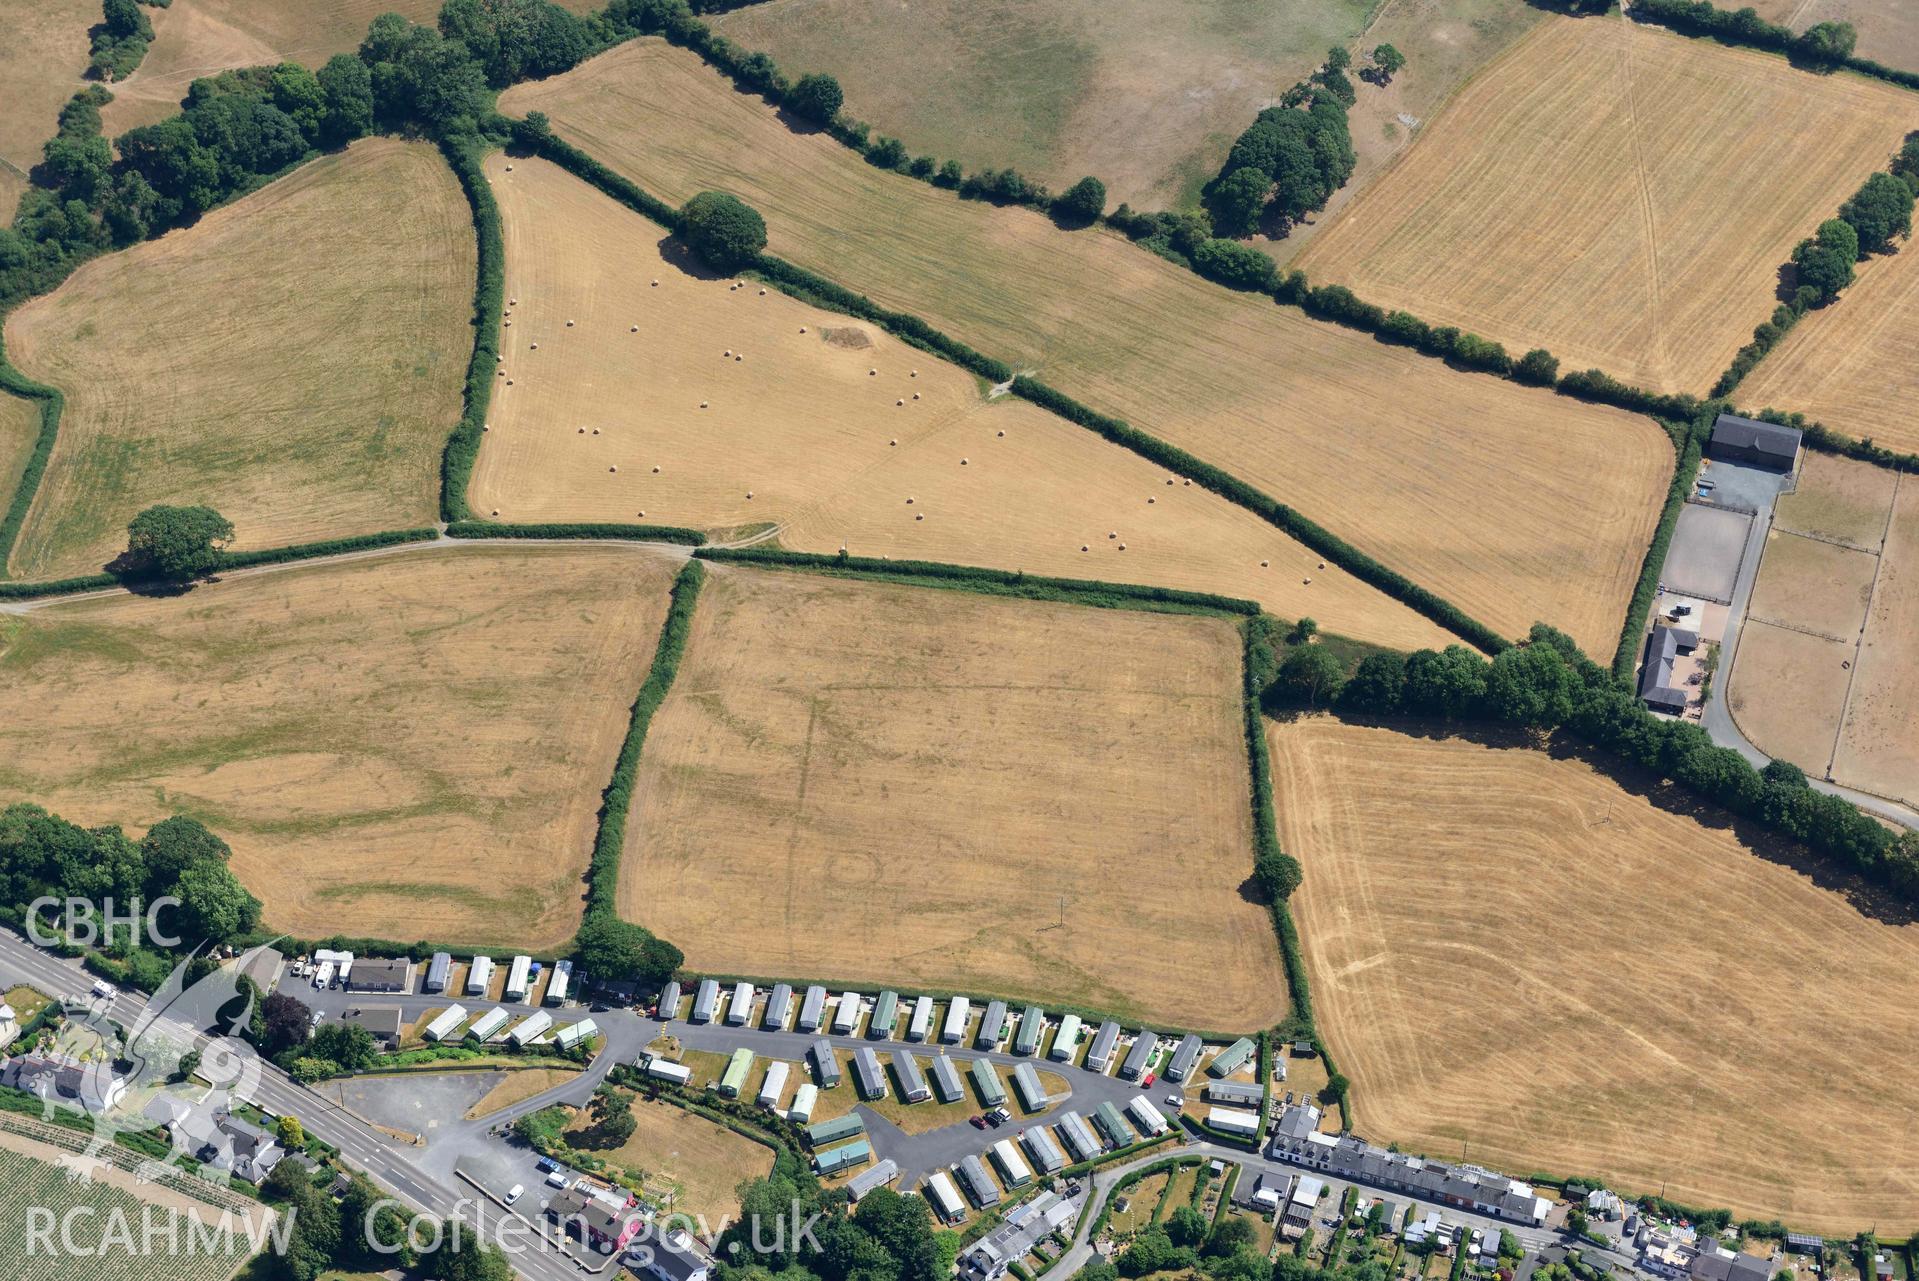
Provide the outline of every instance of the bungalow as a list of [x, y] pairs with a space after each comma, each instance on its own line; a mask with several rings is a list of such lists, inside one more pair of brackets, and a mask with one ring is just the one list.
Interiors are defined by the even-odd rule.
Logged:
[[630, 1248], [626, 1257], [630, 1268], [654, 1281], [708, 1281], [711, 1266], [697, 1250], [690, 1235], [683, 1231], [674, 1231], [636, 1248]]
[[10, 1058], [0, 1070], [0, 1083], [35, 1095], [45, 1101], [69, 1100], [93, 1114], [107, 1113], [117, 1107], [126, 1094], [126, 1081], [114, 1074], [109, 1062], [86, 1063], [59, 1052], [44, 1053], [31, 1052]]
[[352, 967], [350, 981], [347, 985], [351, 990], [384, 993], [402, 993], [410, 991], [414, 970], [413, 962], [407, 958], [379, 959], [363, 958]]

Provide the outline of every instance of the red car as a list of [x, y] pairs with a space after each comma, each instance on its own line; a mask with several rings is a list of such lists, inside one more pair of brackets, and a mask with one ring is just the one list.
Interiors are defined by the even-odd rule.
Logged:
[[975, 1115], [969, 1118], [971, 1124], [974, 1128], [983, 1130], [987, 1128], [987, 1122], [985, 1117], [981, 1115]]
[[1156, 1078], [1156, 1074], [1152, 1072], [1147, 1072], [1141, 1082], [1142, 1088], [1149, 1087], [1153, 1085]]

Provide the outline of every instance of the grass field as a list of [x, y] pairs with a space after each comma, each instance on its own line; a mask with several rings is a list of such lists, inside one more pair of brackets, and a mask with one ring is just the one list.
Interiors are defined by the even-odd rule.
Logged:
[[1825, 21], [1843, 21], [1854, 25], [1858, 38], [1856, 55], [1908, 70], [1919, 69], [1919, 11], [1905, 0], [1753, 0], [1753, 7], [1768, 21], [1776, 22], [1802, 33], [1814, 24]]
[[0, 393], [0, 519], [15, 494], [19, 480], [33, 452], [39, 436], [42, 420], [41, 402]]
[[1906, 409], [1919, 394], [1919, 287], [1919, 249], [1905, 243], [1897, 254], [1869, 259], [1858, 268], [1856, 281], [1834, 305], [1809, 313], [1742, 383], [1736, 394], [1741, 403], [1752, 407], [1771, 406], [1801, 412], [1837, 431], [1902, 452], [1919, 452], [1919, 429]]
[[[634, 1099], [631, 1109], [637, 1126], [633, 1135], [619, 1148], [585, 1148], [594, 1155], [633, 1174], [643, 1176], [648, 1185], [669, 1184], [678, 1188], [672, 1210], [704, 1219], [717, 1233], [722, 1217], [738, 1213], [737, 1185], [744, 1181], [765, 1176], [772, 1167], [772, 1154], [767, 1148], [725, 1128], [668, 1104]], [[582, 1130], [592, 1123], [583, 1113], [575, 1126]]]
[[760, 101], [738, 93], [690, 54], [650, 40], [615, 49], [566, 75], [508, 91], [502, 109], [547, 111], [562, 135], [673, 202], [711, 186], [735, 191], [767, 216], [772, 248], [886, 304], [918, 314], [990, 354], [1018, 362], [1097, 409], [1123, 417], [1256, 485], [1504, 632], [1518, 635], [1540, 617], [1565, 629], [1597, 656], [1608, 658], [1672, 468], [1671, 446], [1648, 420], [1482, 377], [1465, 377], [1441, 364], [1206, 282], [1103, 231], [1062, 232], [1037, 214], [962, 201], [910, 179], [881, 173], [824, 136], [793, 134]]
[[1796, 493], [1781, 498], [1764, 552], [1729, 686], [1730, 706], [1741, 729], [1757, 745], [1819, 777], [1909, 803], [1919, 801], [1919, 744], [1911, 728], [1919, 714], [1919, 586], [1919, 490], [1905, 477], [1858, 461], [1809, 453]]
[[[1514, 352], [1545, 345], [1570, 369], [1596, 365], [1629, 382], [1664, 391], [1703, 392], [1770, 310], [1788, 252], [1893, 153], [1919, 117], [1909, 94], [1865, 78], [1808, 76], [1780, 59], [1607, 18], [1548, 17], [1460, 93], [1402, 162], [1345, 210], [1297, 262], [1315, 280], [1349, 285], [1368, 300], [1502, 341]], [[1736, 187], [1749, 195], [1729, 207], [1725, 193]]]
[[666, 928], [695, 969], [778, 973], [1076, 1002], [1152, 1021], [1235, 1029], [1269, 1026], [1285, 1011], [1285, 990], [1267, 913], [1239, 893], [1252, 865], [1237, 630], [1226, 620], [1144, 614], [726, 567], [708, 579], [676, 686], [653, 723], [642, 762], [619, 893], [625, 916]]
[[52, 294], [27, 302], [8, 319], [5, 336], [12, 359], [30, 377], [63, 388], [68, 398], [58, 441], [10, 565], [20, 578], [94, 572], [124, 548], [126, 522], [153, 502], [212, 504], [236, 524], [236, 548], [255, 548], [427, 523], [436, 515], [439, 457], [458, 413], [467, 355], [475, 250], [468, 208], [438, 153], [429, 145], [380, 139], [319, 160], [187, 229], [88, 264]]
[[111, 596], [0, 616], [0, 801], [33, 800], [81, 824], [120, 822], [136, 830], [175, 811], [198, 815], [233, 845], [235, 872], [264, 901], [271, 926], [315, 938], [338, 932], [550, 948], [575, 930], [598, 805], [663, 619], [672, 562], [629, 546], [414, 549], [355, 561], [239, 575], [175, 601]]
[[10, 225], [19, 199], [27, 185], [26, 173], [42, 160], [42, 145], [57, 132], [59, 108], [86, 83], [82, 78], [90, 59], [88, 30], [103, 17], [96, 0], [35, 0], [7, 5], [5, 38], [0, 41], [0, 86], [5, 86], [6, 109], [0, 112], [0, 225]]
[[1910, 1121], [1919, 1105], [1919, 1066], [1905, 1050], [1919, 1030], [1919, 924], [1888, 924], [1808, 875], [1791, 850], [1749, 846], [1715, 815], [1688, 817], [1687, 800], [1625, 788], [1573, 757], [1310, 718], [1271, 728], [1282, 843], [1306, 865], [1306, 884], [1294, 898], [1322, 1027], [1352, 1084], [1367, 1137], [1450, 1158], [1461, 1150], [1497, 1169], [1589, 1172], [1625, 1188], [1789, 1222], [1803, 1230], [1849, 1233], [1862, 1221], [1899, 1240], [1919, 1223], [1919, 1174], [1910, 1157]]
[[1234, 137], [1287, 86], [1314, 70], [1330, 45], [1344, 45], [1365, 21], [1372, 0], [1315, 0], [1278, 7], [1256, 0], [1167, 5], [1146, 0], [1048, 0], [1042, 3], [946, 1], [905, 6], [883, 0], [775, 0], [719, 16], [714, 28], [748, 48], [766, 50], [792, 76], [811, 70], [833, 73], [846, 90], [846, 111], [921, 153], [959, 160], [967, 169], [1012, 167], [1059, 190], [1090, 172], [1105, 181], [1111, 202], [1158, 209], [1189, 201], [1222, 164]]
[[897, 341], [878, 328], [800, 304], [777, 291], [687, 273], [661, 229], [548, 162], [493, 156], [487, 166], [505, 218], [510, 309], [500, 383], [469, 497], [476, 510], [522, 520], [644, 520], [709, 528], [778, 522], [782, 544], [803, 550], [931, 559], [1066, 576], [1146, 582], [1258, 599], [1280, 617], [1313, 616], [1327, 629], [1404, 649], [1447, 643], [1438, 626], [1320, 558], [1254, 515], [1192, 484], [1167, 485], [1168, 472], [1018, 398], [986, 399], [972, 375]]

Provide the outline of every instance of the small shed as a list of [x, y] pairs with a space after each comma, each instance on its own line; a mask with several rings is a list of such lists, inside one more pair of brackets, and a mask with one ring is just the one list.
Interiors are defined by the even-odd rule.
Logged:
[[806, 990], [796, 1025], [796, 1030], [806, 1033], [818, 1032], [823, 1023], [826, 997], [826, 991], [822, 985], [810, 985]]
[[1083, 1064], [1086, 1069], [1098, 1073], [1107, 1072], [1120, 1034], [1120, 1027], [1116, 1021], [1106, 1020], [1094, 1035]]
[[995, 1050], [1003, 1039], [1007, 1014], [1007, 1003], [1000, 1000], [989, 1001], [974, 1040], [975, 1048], [981, 1050]]

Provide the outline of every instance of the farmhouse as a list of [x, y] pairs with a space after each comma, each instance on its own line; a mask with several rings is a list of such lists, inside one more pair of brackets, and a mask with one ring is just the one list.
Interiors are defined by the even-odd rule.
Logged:
[[996, 1281], [1007, 1273], [1014, 1263], [1028, 1255], [1043, 1239], [1072, 1222], [1077, 1212], [1073, 1203], [1063, 1200], [1049, 1190], [1008, 1212], [1004, 1224], [971, 1248], [960, 1260], [960, 1274], [971, 1281]]
[[996, 1050], [1003, 1038], [1007, 1014], [1007, 1003], [1000, 1000], [992, 1000], [988, 1004], [974, 1039], [974, 1048], [981, 1050]]
[[891, 1182], [898, 1177], [899, 1171], [897, 1164], [892, 1159], [885, 1159], [857, 1175], [849, 1182], [847, 1190], [852, 1201], [856, 1203], [869, 1193]]
[[1722, 412], [1715, 422], [1707, 450], [1709, 457], [1789, 472], [1796, 466], [1803, 434], [1800, 430]]
[[822, 985], [810, 985], [806, 991], [796, 1025], [797, 1032], [814, 1033], [820, 1030], [823, 1022], [826, 997], [826, 991]]
[[150, 1100], [142, 1113], [143, 1118], [167, 1129], [175, 1138], [177, 1148], [191, 1152], [202, 1163], [257, 1187], [287, 1154], [276, 1138], [265, 1130], [231, 1114], [223, 1105], [211, 1104], [163, 1092]]
[[815, 1070], [821, 1087], [828, 1089], [835, 1088], [840, 1084], [842, 1077], [836, 1057], [828, 1040], [823, 1037], [814, 1042], [809, 1052], [814, 1061]]
[[1684, 688], [1673, 685], [1676, 660], [1682, 654], [1690, 653], [1699, 645], [1700, 637], [1696, 630], [1657, 625], [1648, 638], [1645, 660], [1640, 673], [1638, 690], [1641, 701], [1653, 710], [1675, 714], [1683, 713], [1689, 702], [1689, 696]]
[[956, 1175], [975, 1205], [983, 1209], [999, 1203], [1001, 1196], [1000, 1190], [988, 1173], [984, 1163], [978, 1155], [967, 1155], [954, 1168]]
[[763, 1027], [769, 1030], [783, 1030], [790, 1012], [793, 996], [793, 988], [789, 983], [777, 983], [771, 990], [763, 1013]]
[[963, 1096], [964, 1090], [956, 1065], [948, 1055], [941, 1054], [932, 1060], [931, 1071], [933, 1089], [942, 1103], [958, 1102]]
[[[1379, 1148], [1351, 1135], [1334, 1136], [1317, 1134], [1317, 1109], [1298, 1104], [1284, 1112], [1269, 1154], [1355, 1182], [1405, 1192], [1425, 1200], [1493, 1215], [1534, 1226], [1542, 1225], [1551, 1204], [1526, 1184], [1472, 1165], [1453, 1165]], [[1300, 1130], [1309, 1124], [1315, 1127], [1300, 1137]]]

